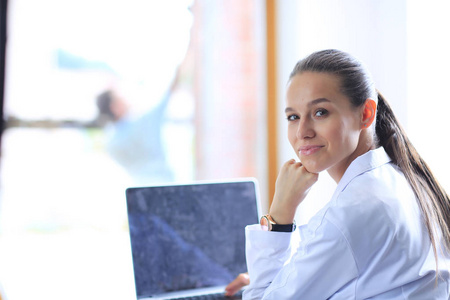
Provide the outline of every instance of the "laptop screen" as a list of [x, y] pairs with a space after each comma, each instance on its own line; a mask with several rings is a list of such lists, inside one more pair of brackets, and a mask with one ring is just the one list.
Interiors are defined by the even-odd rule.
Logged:
[[203, 183], [183, 185], [130, 188], [126, 190], [128, 217], [137, 297], [156, 295], [169, 292], [228, 284], [239, 273], [246, 272], [245, 249], [245, 225], [258, 223], [257, 192], [254, 181], [241, 181], [237, 182]]

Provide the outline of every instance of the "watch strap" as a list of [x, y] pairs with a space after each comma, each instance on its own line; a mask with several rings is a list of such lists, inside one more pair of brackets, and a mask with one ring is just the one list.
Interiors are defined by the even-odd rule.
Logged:
[[296, 228], [295, 219], [293, 224], [277, 224], [269, 214], [262, 216], [261, 221], [260, 220], [261, 225], [265, 226], [267, 228], [264, 230], [279, 232], [291, 232], [295, 231]]
[[290, 224], [272, 224], [271, 229], [271, 231], [280, 232], [291, 232], [295, 231], [296, 227], [295, 221], [294, 223]]

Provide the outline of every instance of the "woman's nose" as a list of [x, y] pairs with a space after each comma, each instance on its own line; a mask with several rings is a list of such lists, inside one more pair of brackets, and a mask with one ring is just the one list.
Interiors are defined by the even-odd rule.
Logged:
[[313, 127], [312, 121], [307, 119], [308, 118], [302, 118], [298, 123], [297, 134], [297, 138], [300, 139], [306, 139], [311, 138], [315, 136], [315, 133]]

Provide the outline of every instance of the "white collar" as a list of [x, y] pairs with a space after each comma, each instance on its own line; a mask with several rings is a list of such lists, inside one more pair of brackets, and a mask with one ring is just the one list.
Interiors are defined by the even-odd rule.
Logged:
[[344, 190], [349, 183], [356, 177], [362, 174], [371, 170], [379, 167], [383, 165], [391, 162], [391, 159], [388, 155], [383, 147], [376, 148], [378, 149], [371, 150], [356, 158], [349, 166], [342, 177], [338, 185], [332, 198]]

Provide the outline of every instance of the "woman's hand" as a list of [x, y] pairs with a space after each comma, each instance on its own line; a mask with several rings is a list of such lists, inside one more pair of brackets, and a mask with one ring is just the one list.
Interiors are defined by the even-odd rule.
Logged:
[[318, 173], [309, 173], [301, 163], [291, 159], [284, 164], [281, 169], [276, 182], [275, 193], [270, 210], [270, 214], [276, 223], [281, 224], [292, 224], [294, 220], [296, 210], [298, 206], [304, 199], [312, 186], [318, 179]]
[[250, 281], [248, 273], [241, 273], [230, 283], [228, 285], [225, 289], [225, 295], [227, 296], [231, 296], [235, 294], [243, 288], [244, 286], [249, 285]]

